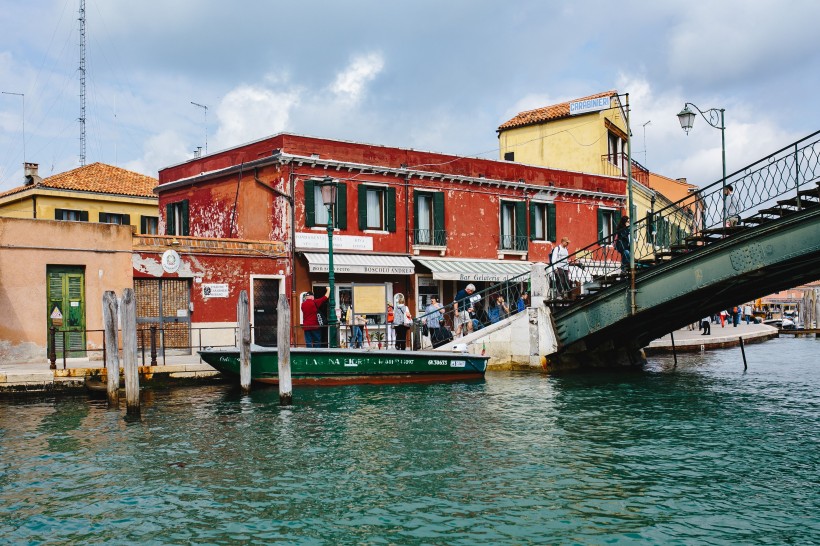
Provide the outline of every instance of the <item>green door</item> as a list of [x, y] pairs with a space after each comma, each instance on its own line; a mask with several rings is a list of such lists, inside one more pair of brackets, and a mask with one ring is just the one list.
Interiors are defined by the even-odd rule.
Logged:
[[57, 358], [62, 358], [64, 349], [67, 349], [66, 357], [86, 356], [86, 331], [85, 304], [84, 293], [84, 268], [80, 267], [58, 266], [47, 266], [48, 288], [48, 300], [47, 319], [49, 355], [52, 349], [50, 332], [52, 327], [56, 328], [56, 333], [54, 341]]

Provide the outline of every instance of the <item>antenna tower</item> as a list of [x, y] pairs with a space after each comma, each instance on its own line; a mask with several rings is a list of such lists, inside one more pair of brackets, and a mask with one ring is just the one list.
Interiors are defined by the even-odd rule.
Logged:
[[79, 66], [80, 82], [80, 96], [81, 114], [79, 119], [80, 125], [80, 167], [86, 166], [86, 28], [85, 5], [85, 0], [80, 0], [79, 17], [80, 47], [80, 62]]

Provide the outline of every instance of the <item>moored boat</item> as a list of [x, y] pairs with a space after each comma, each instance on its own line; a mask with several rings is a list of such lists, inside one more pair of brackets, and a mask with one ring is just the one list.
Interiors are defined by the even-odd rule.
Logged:
[[[305, 384], [327, 385], [375, 383], [400, 383], [427, 382], [483, 378], [489, 357], [460, 352], [341, 349], [292, 348], [290, 354], [292, 383], [296, 385]], [[278, 383], [278, 350], [274, 347], [262, 347], [254, 345], [251, 351], [251, 381], [262, 383]], [[240, 371], [239, 350], [235, 347], [202, 349], [198, 352], [204, 361], [222, 373], [239, 377]]]

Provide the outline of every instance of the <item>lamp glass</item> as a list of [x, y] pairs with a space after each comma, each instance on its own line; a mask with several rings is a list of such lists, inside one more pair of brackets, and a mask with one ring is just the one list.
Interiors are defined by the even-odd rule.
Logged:
[[325, 206], [329, 206], [335, 203], [336, 199], [337, 187], [336, 183], [331, 179], [327, 179], [320, 184], [322, 199]]
[[678, 116], [681, 126], [687, 133], [693, 126], [696, 114], [690, 110], [687, 105], [677, 116]]

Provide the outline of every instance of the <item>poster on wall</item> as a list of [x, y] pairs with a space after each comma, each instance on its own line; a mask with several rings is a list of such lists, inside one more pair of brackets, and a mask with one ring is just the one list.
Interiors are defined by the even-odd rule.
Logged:
[[227, 298], [229, 295], [229, 291], [228, 284], [202, 284], [202, 294], [204, 298]]

